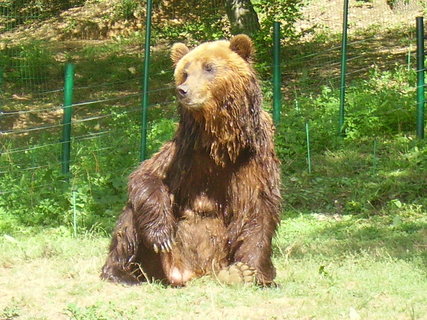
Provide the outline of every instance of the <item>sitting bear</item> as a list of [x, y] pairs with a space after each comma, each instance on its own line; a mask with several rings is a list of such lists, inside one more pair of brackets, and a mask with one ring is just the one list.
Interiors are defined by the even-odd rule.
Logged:
[[272, 238], [279, 223], [280, 205], [280, 170], [273, 143], [273, 126], [270, 116], [261, 108], [262, 96], [259, 84], [251, 63], [254, 51], [251, 39], [245, 35], [236, 35], [229, 41], [217, 41], [204, 43], [191, 50], [181, 43], [174, 44], [171, 51], [178, 99], [179, 125], [172, 141], [166, 143], [152, 158], [145, 161], [130, 175], [128, 186], [129, 199], [114, 230], [107, 260], [102, 269], [101, 277], [111, 281], [133, 284], [145, 281], [159, 280], [175, 286], [181, 286], [192, 279], [209, 274], [226, 283], [256, 283], [263, 286], [271, 285], [276, 274], [272, 262]]

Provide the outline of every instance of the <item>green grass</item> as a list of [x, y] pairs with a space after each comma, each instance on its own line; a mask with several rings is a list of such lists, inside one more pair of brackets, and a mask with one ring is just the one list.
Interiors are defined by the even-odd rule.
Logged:
[[264, 289], [255, 287], [225, 287], [208, 277], [192, 281], [187, 287], [178, 289], [163, 286], [155, 283], [132, 287], [127, 287], [104, 282], [97, 277], [105, 258], [109, 237], [87, 234], [73, 238], [67, 228], [49, 229], [42, 233], [16, 234], [13, 238], [5, 235], [0, 240], [0, 285], [2, 289], [0, 303], [0, 319], [234, 319], [427, 319], [427, 219], [425, 214], [413, 214], [410, 219], [406, 214], [397, 214], [392, 218], [385, 216], [368, 217], [315, 214], [305, 214], [290, 212], [285, 215], [274, 242], [274, 261], [277, 268], [277, 288]]

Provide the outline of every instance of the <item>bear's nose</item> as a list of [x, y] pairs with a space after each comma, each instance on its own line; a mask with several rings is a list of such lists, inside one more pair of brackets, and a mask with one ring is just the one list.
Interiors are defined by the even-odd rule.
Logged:
[[178, 94], [182, 97], [185, 97], [187, 95], [188, 91], [188, 87], [185, 85], [181, 85], [177, 87]]

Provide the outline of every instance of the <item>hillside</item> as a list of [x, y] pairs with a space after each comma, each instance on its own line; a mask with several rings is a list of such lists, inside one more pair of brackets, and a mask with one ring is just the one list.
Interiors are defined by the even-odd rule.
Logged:
[[[102, 1], [87, 1], [84, 5], [61, 12], [57, 16], [42, 21], [24, 25], [10, 32], [4, 32], [0, 34], [0, 40], [20, 41], [26, 38], [44, 39], [53, 41], [76, 40], [102, 40], [111, 39], [118, 36], [128, 36], [134, 32], [143, 31], [145, 14], [145, 7], [136, 4], [128, 13], [123, 6], [124, 0], [104, 0]], [[397, 0], [394, 6], [390, 6], [387, 0], [373, 0], [371, 1], [350, 1], [349, 16], [349, 21], [352, 31], [376, 27], [380, 30], [385, 30], [401, 26], [413, 24], [414, 18], [423, 14], [424, 10], [421, 0], [411, 0], [408, 4], [403, 0]], [[340, 33], [342, 29], [342, 18], [343, 0], [306, 0], [302, 6], [302, 16], [297, 22], [298, 31], [304, 34], [313, 30], [327, 30], [333, 33]], [[161, 10], [155, 7], [153, 20], [155, 24], [160, 23], [165, 24], [165, 18], [172, 14], [164, 12], [168, 5], [164, 5]], [[175, 25], [179, 20], [178, 15], [168, 22]]]

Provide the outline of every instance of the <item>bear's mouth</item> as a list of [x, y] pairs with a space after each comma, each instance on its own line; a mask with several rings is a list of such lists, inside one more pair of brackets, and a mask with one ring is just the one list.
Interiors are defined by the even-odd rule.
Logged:
[[185, 102], [181, 102], [182, 105], [188, 109], [199, 109], [202, 105], [203, 104], [197, 103], [191, 103]]
[[184, 107], [188, 109], [198, 109], [202, 107], [204, 103], [204, 100], [194, 100], [186, 98], [182, 98], [180, 99], [179, 100], [180, 104]]

